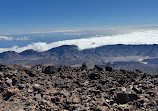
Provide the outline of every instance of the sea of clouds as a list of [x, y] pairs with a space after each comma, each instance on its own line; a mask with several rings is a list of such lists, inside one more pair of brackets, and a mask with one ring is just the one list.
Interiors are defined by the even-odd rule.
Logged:
[[78, 39], [68, 40], [59, 41], [51, 43], [40, 42], [36, 43], [28, 44], [27, 46], [21, 47], [16, 46], [9, 48], [0, 48], [0, 52], [8, 51], [12, 51], [21, 52], [30, 49], [32, 49], [39, 52], [45, 51], [50, 49], [64, 45], [76, 45], [78, 46], [80, 50], [94, 48], [106, 45], [113, 45], [117, 44], [132, 45], [149, 44], [158, 44], [158, 30], [151, 30], [147, 31], [143, 31], [135, 32], [127, 34], [121, 34], [110, 36], [94, 37]]

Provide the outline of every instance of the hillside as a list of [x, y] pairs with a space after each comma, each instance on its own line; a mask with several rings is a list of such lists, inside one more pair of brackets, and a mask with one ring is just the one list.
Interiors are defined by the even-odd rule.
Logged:
[[123, 45], [119, 44], [117, 45], [110, 45], [99, 47], [92, 49], [79, 50], [78, 46], [72, 45], [65, 45], [51, 49], [47, 51], [42, 52], [38, 52], [31, 50], [27, 50], [20, 53], [15, 52], [11, 51], [0, 53], [0, 63], [14, 64], [29, 65], [33, 66], [33, 65], [41, 63], [46, 64], [53, 64], [57, 66], [63, 65], [76, 66], [80, 66], [83, 62], [87, 62], [88, 67], [92, 67], [96, 64], [100, 66], [104, 66], [108, 64], [112, 66], [117, 69], [119, 68], [126, 69], [140, 69], [146, 72], [154, 73], [158, 73], [158, 64], [156, 59], [158, 58], [158, 45], [155, 44], [151, 45]]
[[89, 110], [92, 111], [134, 111], [138, 110], [149, 111], [157, 111], [158, 101], [158, 76], [144, 73], [139, 70], [132, 71], [126, 70], [115, 70], [108, 66], [104, 68], [97, 66], [88, 70], [85, 63], [80, 67], [76, 67], [64, 66], [56, 67], [52, 65], [42, 65], [30, 66], [10, 65], [0, 64], [0, 110], [3, 111], [58, 111], [85, 111]]

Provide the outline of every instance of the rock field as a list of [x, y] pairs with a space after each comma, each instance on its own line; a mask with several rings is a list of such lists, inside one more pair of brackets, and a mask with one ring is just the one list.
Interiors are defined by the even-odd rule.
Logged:
[[39, 64], [35, 66], [28, 66], [12, 65], [0, 64], [0, 111], [158, 111], [158, 75], [154, 75], [146, 73], [144, 73], [139, 70], [130, 71], [128, 70], [115, 70], [109, 66], [102, 68], [96, 65], [93, 69], [88, 69], [84, 62], [81, 67], [76, 67], [64, 66], [56, 67], [52, 65], [43, 65]]

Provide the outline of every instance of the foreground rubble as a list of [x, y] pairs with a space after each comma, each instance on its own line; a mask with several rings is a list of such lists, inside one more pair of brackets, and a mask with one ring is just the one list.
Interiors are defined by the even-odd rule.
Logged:
[[92, 69], [87, 69], [86, 64], [84, 64], [80, 67], [71, 67], [65, 66], [57, 67], [53, 66], [37, 65], [32, 67], [28, 66], [8, 65], [0, 64], [0, 111], [137, 111], [158, 111], [158, 75], [154, 75], [143, 73], [139, 70], [132, 71], [120, 70], [114, 70], [110, 67], [103, 68], [96, 66]]

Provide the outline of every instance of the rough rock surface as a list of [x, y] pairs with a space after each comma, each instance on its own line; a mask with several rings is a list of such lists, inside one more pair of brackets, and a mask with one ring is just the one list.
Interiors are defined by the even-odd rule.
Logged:
[[56, 68], [51, 66], [48, 68], [43, 65], [29, 66], [10, 65], [0, 64], [0, 111], [158, 111], [158, 75], [153, 75], [144, 73], [138, 70], [133, 71], [119, 70], [114, 70], [110, 67], [102, 68], [96, 66], [92, 69], [88, 69], [85, 67], [77, 67], [61, 66]]

